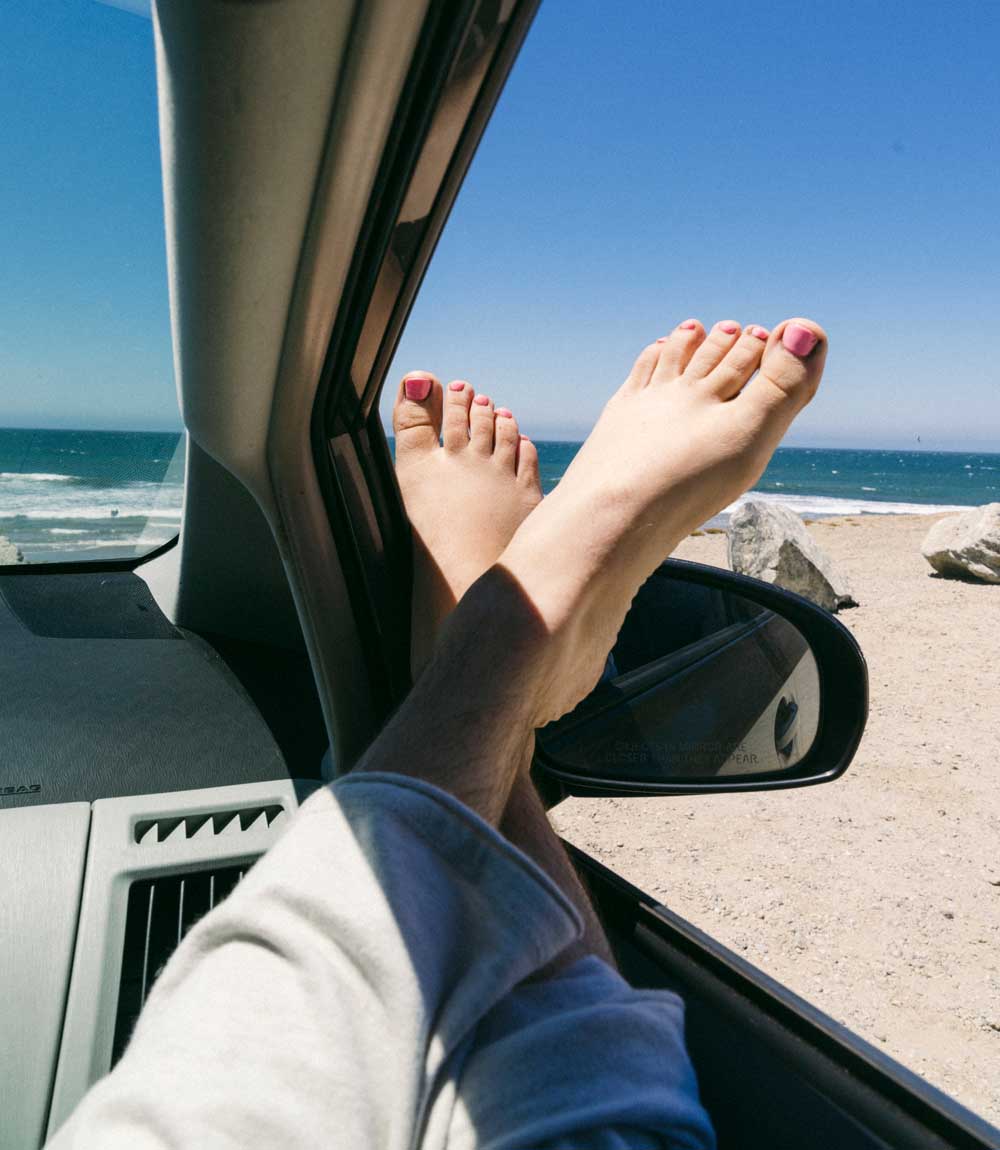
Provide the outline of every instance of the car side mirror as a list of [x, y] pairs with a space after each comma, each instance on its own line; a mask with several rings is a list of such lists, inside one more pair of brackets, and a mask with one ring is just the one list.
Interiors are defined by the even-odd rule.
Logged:
[[775, 789], [831, 781], [845, 772], [860, 742], [868, 712], [868, 675], [863, 655], [850, 632], [830, 614], [803, 597], [747, 577], [685, 561], [667, 560], [641, 588], [622, 627], [599, 685], [571, 712], [537, 733], [536, 768], [564, 794], [674, 794]]

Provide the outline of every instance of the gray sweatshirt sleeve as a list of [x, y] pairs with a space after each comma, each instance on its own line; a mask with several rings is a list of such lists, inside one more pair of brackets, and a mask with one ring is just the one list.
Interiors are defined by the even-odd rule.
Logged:
[[699, 1098], [694, 1072], [683, 1043], [683, 1002], [667, 991], [636, 991], [596, 956], [581, 959], [555, 978], [530, 982], [516, 988], [484, 1017], [461, 1075], [448, 1145], [509, 1150], [655, 1150], [707, 1148], [714, 1146], [714, 1134]]
[[486, 1019], [510, 1019], [502, 1004], [519, 1005], [514, 989], [550, 962], [582, 931], [576, 911], [546, 875], [477, 816], [436, 788], [400, 776], [371, 774], [347, 777], [309, 799], [284, 835], [227, 899], [188, 935], [158, 978], [125, 1054], [111, 1074], [94, 1086], [50, 1144], [58, 1150], [163, 1150], [167, 1147], [238, 1148], [348, 1147], [352, 1150], [397, 1150], [465, 1145], [461, 1125], [452, 1122], [467, 1071], [474, 1074]]

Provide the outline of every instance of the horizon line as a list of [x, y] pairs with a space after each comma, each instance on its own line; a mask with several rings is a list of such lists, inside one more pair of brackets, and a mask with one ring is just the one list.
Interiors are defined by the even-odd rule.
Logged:
[[[993, 450], [977, 446], [965, 447], [901, 446], [889, 444], [812, 442], [779, 444], [777, 451], [785, 450], [836, 451], [848, 450], [859, 451], [888, 451], [908, 453], [963, 454], [1000, 455], [1000, 446]], [[56, 426], [0, 425], [0, 431], [27, 432], [55, 432], [67, 434], [174, 434], [179, 437], [188, 431], [183, 426], [139, 427], [78, 427]], [[582, 444], [586, 436], [578, 438], [558, 434], [554, 436], [543, 436], [531, 437], [537, 444]], [[394, 442], [394, 436], [383, 426], [387, 441]]]

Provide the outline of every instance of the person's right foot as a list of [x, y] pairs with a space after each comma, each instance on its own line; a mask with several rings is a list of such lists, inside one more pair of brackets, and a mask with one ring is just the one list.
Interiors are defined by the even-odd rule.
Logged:
[[471, 585], [494, 564], [520, 524], [542, 498], [537, 450], [521, 433], [510, 409], [495, 408], [487, 395], [475, 394], [469, 382], [456, 379], [445, 390], [430, 372], [410, 372], [401, 383], [393, 411], [397, 479], [412, 530], [414, 559], [411, 667], [414, 679], [428, 660], [442, 623]]
[[770, 333], [755, 325], [745, 330], [726, 320], [707, 333], [697, 321], [686, 321], [668, 336], [645, 349], [557, 487], [523, 522], [486, 580], [485, 591], [512, 610], [506, 643], [524, 646], [515, 661], [533, 664], [537, 704], [531, 721], [538, 727], [571, 709], [595, 685], [628, 608], [640, 586], [685, 535], [733, 501], [759, 478], [788, 426], [817, 390], [828, 342], [823, 330], [810, 320], [787, 320]]

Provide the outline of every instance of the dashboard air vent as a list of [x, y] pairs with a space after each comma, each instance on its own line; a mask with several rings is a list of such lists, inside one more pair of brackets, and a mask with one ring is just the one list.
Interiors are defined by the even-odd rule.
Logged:
[[283, 805], [278, 803], [260, 806], [212, 811], [173, 817], [158, 817], [139, 819], [134, 825], [134, 841], [139, 844], [148, 845], [167, 842], [173, 839], [190, 839], [228, 834], [238, 834], [244, 831], [268, 827], [288, 816]]
[[124, 939], [122, 967], [111, 1065], [117, 1062], [124, 1050], [152, 984], [164, 965], [185, 935], [200, 918], [228, 895], [243, 876], [250, 864], [206, 871], [134, 881], [129, 888]]

